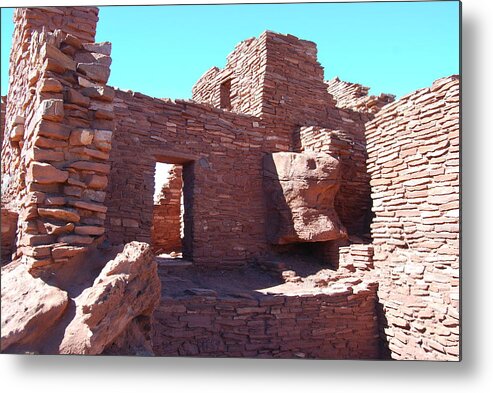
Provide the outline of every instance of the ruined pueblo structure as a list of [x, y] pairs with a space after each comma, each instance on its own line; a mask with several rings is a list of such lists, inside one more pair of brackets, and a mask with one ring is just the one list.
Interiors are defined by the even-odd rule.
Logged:
[[[8, 96], [2, 98], [2, 207], [1, 211], [2, 283], [1, 345], [3, 353], [124, 354], [143, 355], [347, 359], [459, 360], [459, 76], [449, 76], [397, 100], [391, 95], [369, 96], [367, 87], [335, 79], [325, 82], [315, 43], [268, 31], [237, 44], [223, 69], [211, 68], [194, 84], [192, 100], [170, 100], [110, 87], [111, 43], [94, 43], [98, 14], [96, 7], [19, 8], [15, 10]], [[154, 199], [155, 173], [160, 164], [168, 164], [167, 180]]]

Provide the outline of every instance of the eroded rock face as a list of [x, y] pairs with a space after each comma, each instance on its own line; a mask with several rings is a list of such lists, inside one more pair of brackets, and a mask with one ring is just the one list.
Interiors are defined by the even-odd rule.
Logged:
[[85, 354], [94, 355], [104, 353], [126, 355], [153, 355], [150, 340], [150, 318], [159, 301], [161, 288], [154, 257], [148, 244], [137, 242], [131, 242], [113, 259], [106, 263], [94, 282], [76, 296], [71, 296], [65, 291], [38, 278], [34, 278], [29, 272], [26, 265], [15, 262], [5, 267], [2, 272], [1, 347], [3, 352], [22, 353], [44, 353]]
[[[101, 354], [105, 348], [113, 343], [132, 324], [135, 318], [149, 318], [160, 300], [160, 283], [157, 272], [157, 267], [149, 245], [137, 242], [133, 242], [126, 245], [122, 253], [118, 254], [116, 258], [108, 263], [94, 282], [93, 286], [83, 291], [79, 297], [75, 299], [76, 305], [76, 313], [74, 318], [68, 325], [62, 342], [60, 346], [60, 353], [69, 354]], [[142, 346], [140, 341], [137, 346]], [[137, 336], [134, 332], [132, 336]]]
[[59, 288], [49, 285], [39, 278], [35, 278], [28, 273], [26, 265], [20, 263], [17, 267], [6, 270], [2, 273], [1, 294], [1, 348], [3, 352], [12, 345], [26, 341], [33, 342], [56, 324], [60, 319], [67, 307], [69, 302], [68, 294]]
[[268, 216], [267, 227], [267, 234], [270, 242], [274, 244], [284, 244], [302, 242], [318, 242], [339, 239], [347, 236], [345, 229], [340, 222], [334, 207], [334, 199], [340, 184], [339, 161], [330, 155], [321, 153], [302, 153], [280, 152], [266, 155], [263, 162], [264, 190], [267, 201]]

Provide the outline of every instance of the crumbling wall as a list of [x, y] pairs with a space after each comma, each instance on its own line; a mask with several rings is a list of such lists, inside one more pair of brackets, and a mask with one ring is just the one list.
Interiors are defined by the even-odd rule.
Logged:
[[336, 285], [322, 292], [299, 295], [291, 295], [263, 296], [259, 299], [211, 294], [190, 294], [179, 297], [164, 297], [154, 314], [154, 351], [159, 356], [208, 356], [288, 358], [355, 359], [374, 359], [378, 357], [378, 332], [375, 314], [376, 284], [362, 284], [358, 286]]
[[[97, 8], [66, 7], [47, 12], [36, 9], [20, 9], [15, 12], [16, 25], [11, 60], [11, 82], [7, 104], [6, 128], [9, 138], [5, 138], [2, 150], [2, 163], [6, 179], [5, 202], [15, 206], [19, 212], [17, 236], [17, 255], [33, 268], [64, 261], [85, 249], [104, 233], [106, 175], [110, 172], [107, 160], [111, 146], [113, 109], [112, 105], [113, 91], [105, 86], [109, 73], [111, 45], [107, 43], [97, 44], [86, 41], [93, 38], [97, 19]], [[74, 32], [76, 36], [61, 30], [47, 31], [50, 27], [63, 26], [67, 32]]]
[[342, 81], [337, 77], [333, 79], [325, 82], [327, 86], [327, 90], [335, 99], [338, 107], [349, 109], [359, 112], [363, 112], [375, 114], [384, 106], [394, 101], [395, 97], [394, 95], [381, 93], [380, 96], [368, 95], [370, 88], [357, 83]]
[[154, 202], [152, 227], [151, 231], [152, 247], [155, 252], [180, 252], [182, 248], [182, 228], [183, 224], [182, 219], [182, 189], [183, 185], [182, 176], [182, 167], [178, 165], [174, 165], [169, 169], [167, 180]]
[[431, 87], [418, 90], [385, 107], [367, 126], [368, 169], [371, 179], [374, 219], [371, 227], [375, 251], [374, 260], [377, 278], [380, 284], [378, 294], [383, 309], [382, 320], [382, 338], [387, 342], [392, 357], [396, 359], [458, 360], [459, 356], [459, 228], [459, 79], [457, 75], [435, 81]]
[[[31, 118], [39, 102], [39, 79], [45, 78], [45, 69], [35, 43], [42, 31], [52, 32], [56, 29], [60, 29], [64, 32], [72, 35], [82, 42], [94, 42], [98, 12], [97, 7], [40, 7], [36, 8], [17, 8], [14, 13], [14, 22], [15, 26], [10, 57], [9, 80], [9, 87], [5, 120], [5, 137], [2, 143], [2, 202], [11, 203], [17, 206], [24, 195], [26, 168], [22, 158], [24, 130], [30, 126]], [[50, 93], [50, 84], [45, 87], [44, 93]]]

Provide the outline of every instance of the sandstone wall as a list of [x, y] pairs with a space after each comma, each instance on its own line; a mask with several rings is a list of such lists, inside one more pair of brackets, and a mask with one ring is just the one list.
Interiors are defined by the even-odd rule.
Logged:
[[[110, 160], [112, 167], [109, 186], [107, 227], [110, 241], [116, 244], [133, 240], [150, 241], [154, 163], [158, 161], [184, 164], [185, 222], [184, 253], [196, 262], [241, 264], [273, 252], [265, 237], [266, 227], [271, 224], [266, 221], [261, 179], [262, 157], [267, 153], [303, 149], [300, 137], [295, 131], [301, 126], [315, 125], [341, 131], [352, 146], [345, 153], [361, 152], [365, 143], [364, 124], [370, 118], [368, 114], [337, 108], [323, 81], [323, 69], [317, 61], [315, 44], [292, 36], [266, 32], [258, 38], [242, 42], [229, 57], [227, 66], [222, 70], [213, 68], [204, 75], [194, 88], [194, 98], [202, 103], [154, 99], [139, 93], [118, 91], [115, 100], [116, 127]], [[353, 235], [368, 233], [369, 191], [368, 183], [363, 184], [365, 157], [355, 153], [352, 159], [346, 159], [345, 164], [351, 174], [359, 175], [345, 180], [343, 196], [339, 198], [338, 210]], [[226, 77], [231, 83], [231, 111], [221, 107], [221, 86]], [[321, 139], [316, 151], [328, 150], [329, 139]]]
[[262, 34], [259, 38], [251, 38], [238, 44], [233, 51], [227, 58], [227, 63], [224, 69], [212, 68], [205, 73], [194, 86], [192, 92], [192, 99], [197, 102], [210, 104], [212, 106], [235, 112], [259, 116], [263, 113], [263, 71], [266, 66], [266, 35]]
[[257, 118], [245, 115], [234, 114], [206, 105], [183, 101], [174, 102], [156, 99], [136, 93], [117, 91], [115, 99], [116, 125], [110, 157], [112, 167], [109, 184], [107, 229], [110, 241], [115, 244], [136, 240], [151, 242], [154, 172], [156, 161], [183, 164], [184, 198], [184, 254], [198, 263], [244, 263], [268, 251], [265, 233], [265, 217], [262, 183], [262, 158], [264, 153], [276, 151], [275, 143], [268, 138], [275, 130], [267, 129]]
[[212, 295], [186, 295], [179, 297], [163, 298], [154, 315], [154, 351], [159, 356], [209, 356], [287, 358], [358, 359], [374, 359], [378, 357], [378, 337], [375, 313], [375, 284], [360, 290], [342, 287], [337, 290], [295, 296], [264, 296], [259, 299]]
[[2, 184], [6, 184], [2, 191], [2, 202], [13, 202], [16, 206], [24, 193], [24, 178], [26, 174], [26, 168], [21, 157], [22, 141], [24, 129], [28, 127], [33, 113], [39, 103], [38, 92], [36, 84], [43, 69], [41, 60], [36, 52], [37, 48], [35, 42], [38, 38], [33, 39], [33, 34], [38, 34], [43, 31], [52, 32], [56, 29], [60, 29], [64, 32], [78, 38], [82, 42], [94, 42], [98, 12], [97, 7], [40, 7], [36, 8], [17, 8], [14, 13], [14, 21], [15, 25], [10, 56], [9, 85], [5, 123], [8, 136], [2, 142], [2, 170], [3, 175]]
[[152, 246], [154, 251], [165, 252], [180, 252], [182, 248], [182, 196], [182, 189], [183, 185], [182, 176], [182, 168], [178, 165], [174, 165], [170, 170], [168, 174], [168, 180], [163, 186], [158, 196], [158, 200], [154, 201], [153, 214], [153, 219], [151, 233]]
[[333, 79], [325, 82], [327, 86], [327, 90], [335, 99], [338, 107], [349, 109], [360, 112], [372, 113], [373, 114], [378, 112], [385, 105], [394, 101], [395, 97], [394, 95], [381, 93], [380, 96], [368, 95], [370, 88], [360, 84], [342, 81], [337, 77]]
[[385, 107], [367, 126], [368, 169], [371, 179], [374, 219], [372, 225], [373, 244], [375, 249], [374, 261], [379, 287], [378, 295], [383, 308], [382, 321], [382, 338], [387, 341], [392, 357], [396, 359], [420, 359], [457, 360], [459, 356], [459, 128], [459, 77], [452, 76], [435, 81], [431, 87], [416, 91]]
[[[97, 8], [67, 7], [48, 11], [36, 9], [20, 9], [14, 14], [16, 23], [11, 61], [11, 81], [7, 105], [6, 127], [9, 138], [5, 138], [2, 150], [2, 162], [6, 180], [4, 202], [19, 210], [19, 226], [17, 232], [17, 256], [23, 256], [26, 263], [34, 268], [62, 261], [84, 250], [104, 233], [106, 174], [110, 172], [106, 161], [111, 147], [113, 91], [105, 86], [109, 73], [111, 45], [107, 43], [97, 44], [86, 42], [93, 38], [97, 19]], [[62, 26], [65, 30], [46, 31], [53, 26]]]

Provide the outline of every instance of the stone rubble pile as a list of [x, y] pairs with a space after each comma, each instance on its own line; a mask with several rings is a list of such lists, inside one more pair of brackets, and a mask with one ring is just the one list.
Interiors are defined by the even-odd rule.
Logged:
[[121, 253], [105, 264], [96, 279], [81, 292], [72, 294], [63, 289], [64, 285], [49, 283], [46, 279], [32, 277], [25, 264], [14, 263], [2, 269], [1, 308], [1, 340], [2, 352], [12, 353], [67, 354], [80, 354], [95, 355], [108, 351], [113, 354], [118, 347], [119, 354], [138, 355], [153, 355], [150, 339], [151, 316], [160, 299], [160, 283], [154, 258], [149, 246], [143, 243], [132, 242], [126, 245]]

